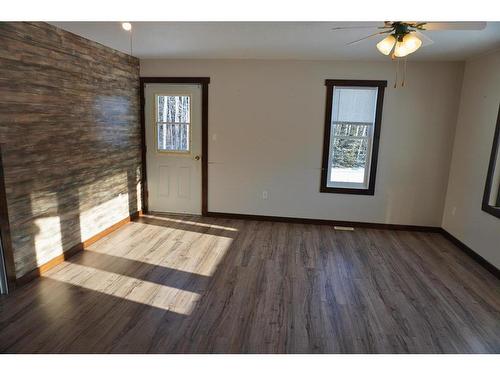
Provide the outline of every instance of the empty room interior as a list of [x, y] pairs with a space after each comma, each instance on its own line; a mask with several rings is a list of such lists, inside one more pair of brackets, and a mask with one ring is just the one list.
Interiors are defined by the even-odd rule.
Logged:
[[459, 21], [211, 22], [65, 22], [5, 22], [0, 22], [0, 353], [126, 353], [387, 354], [500, 353], [500, 22]]

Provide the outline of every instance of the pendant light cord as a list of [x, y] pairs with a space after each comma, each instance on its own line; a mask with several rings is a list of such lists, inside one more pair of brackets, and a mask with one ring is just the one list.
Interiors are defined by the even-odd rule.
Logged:
[[130, 32], [130, 55], [133, 56], [133, 50], [132, 37], [133, 29], [131, 29]]

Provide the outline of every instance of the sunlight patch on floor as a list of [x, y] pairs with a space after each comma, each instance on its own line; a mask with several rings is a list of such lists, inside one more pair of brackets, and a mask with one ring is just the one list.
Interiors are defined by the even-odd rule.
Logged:
[[178, 314], [189, 315], [192, 311], [200, 295], [197, 293], [148, 281], [97, 269], [73, 263], [56, 273], [44, 277], [57, 281], [88, 289], [114, 297], [174, 312]]
[[[233, 241], [232, 237], [207, 233], [203, 233], [169, 227], [165, 228], [175, 230], [170, 237], [160, 244], [153, 242], [158, 247], [151, 252], [144, 250], [137, 252], [133, 249], [124, 253], [123, 248], [120, 243], [127, 240], [127, 236], [121, 238], [119, 233], [115, 232], [114, 237], [110, 237], [102, 242], [94, 244], [87, 250], [100, 254], [106, 254], [120, 257], [121, 258], [140, 262], [148, 265], [168, 267], [177, 270], [196, 274], [204, 276], [212, 276], [215, 272], [220, 262], [224, 257], [230, 248]], [[160, 227], [141, 222], [135, 222], [131, 225], [151, 226], [151, 236], [163, 229], [156, 229]], [[200, 253], [199, 249], [209, 247], [210, 251]], [[174, 219], [176, 223], [190, 223], [190, 221], [186, 221]], [[148, 216], [152, 218], [158, 219], [158, 216]], [[203, 224], [209, 227], [216, 227], [208, 224]], [[237, 232], [238, 229], [232, 228]], [[124, 228], [122, 231], [128, 230]]]

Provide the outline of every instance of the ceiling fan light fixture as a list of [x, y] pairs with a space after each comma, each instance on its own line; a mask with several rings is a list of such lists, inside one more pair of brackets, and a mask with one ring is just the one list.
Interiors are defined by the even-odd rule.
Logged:
[[422, 42], [417, 36], [412, 33], [409, 33], [404, 36], [402, 41], [398, 41], [395, 46], [394, 55], [396, 57], [403, 57], [408, 55], [414, 52], [420, 48], [422, 44]]
[[396, 43], [396, 39], [394, 35], [391, 34], [385, 38], [376, 45], [377, 49], [383, 54], [385, 55], [389, 55], [393, 48]]

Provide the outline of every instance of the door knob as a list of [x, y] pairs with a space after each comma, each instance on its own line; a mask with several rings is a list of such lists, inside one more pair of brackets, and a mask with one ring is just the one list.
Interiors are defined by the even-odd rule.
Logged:
[[198, 161], [199, 159], [200, 161], [200, 157], [198, 154], [197, 157], [196, 155], [194, 159]]

